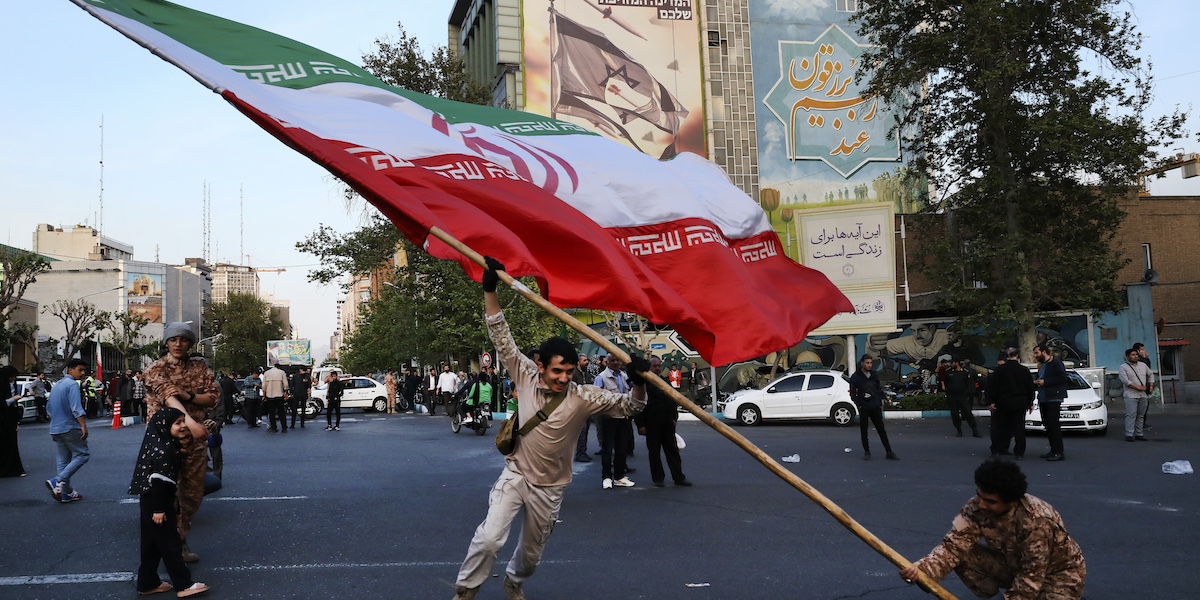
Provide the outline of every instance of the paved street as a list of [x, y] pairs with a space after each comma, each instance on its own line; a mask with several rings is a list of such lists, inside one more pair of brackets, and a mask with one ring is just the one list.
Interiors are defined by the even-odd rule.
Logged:
[[[231, 425], [225, 429], [225, 488], [205, 500], [190, 545], [203, 559], [193, 567], [194, 577], [213, 586], [209, 598], [451, 598], [453, 579], [502, 463], [489, 435], [452, 434], [445, 416], [383, 415], [348, 410], [340, 432], [323, 432], [323, 423], [283, 435]], [[751, 599], [921, 598], [925, 594], [899, 581], [895, 568], [812, 503], [704, 425], [693, 422], [679, 425], [687, 444], [683, 466], [694, 488], [651, 487], [643, 446], [637, 450], [635, 488], [606, 491], [600, 488], [599, 461], [578, 466], [542, 566], [525, 588], [533, 600], [625, 598]], [[1152, 415], [1152, 443], [1125, 443], [1117, 426], [1105, 437], [1066, 437], [1067, 462], [1023, 461], [1033, 493], [1054, 504], [1086, 554], [1089, 570], [1087, 594], [1090, 599], [1195, 598], [1200, 580], [1195, 564], [1200, 548], [1197, 475], [1162, 475], [1162, 462], [1185, 458], [1200, 467], [1200, 415]], [[53, 504], [41, 481], [52, 475], [53, 449], [45, 425], [25, 425], [19, 433], [28, 478], [0, 480], [0, 598], [135, 598], [131, 575], [137, 565], [137, 507], [126, 493], [142, 428], [114, 430], [95, 420], [91, 437], [92, 459], [74, 481], [86, 500], [70, 505]], [[772, 425], [738, 429], [772, 456], [801, 455], [791, 468], [900, 553], [915, 561], [937, 542], [962, 504], [973, 494], [972, 469], [987, 456], [986, 440], [955, 437], [947, 419], [887, 422], [900, 462], [861, 460], [857, 427], [842, 429], [823, 424]], [[494, 577], [478, 597], [503, 598], [499, 577]], [[944, 585], [959, 598], [973, 597], [953, 576]], [[514, 542], [511, 538], [494, 573], [501, 576]], [[1033, 437], [1029, 455], [1045, 452], [1045, 438]]]

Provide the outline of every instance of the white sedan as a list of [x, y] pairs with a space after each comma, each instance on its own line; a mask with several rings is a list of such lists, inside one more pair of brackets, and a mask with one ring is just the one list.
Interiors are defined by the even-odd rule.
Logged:
[[787, 373], [760, 390], [741, 390], [732, 394], [724, 404], [722, 411], [725, 418], [747, 425], [755, 425], [769, 419], [827, 419], [839, 426], [851, 425], [857, 413], [849, 394], [849, 384], [839, 371], [819, 370]]
[[[1067, 372], [1069, 378], [1067, 398], [1061, 403], [1060, 422], [1062, 431], [1089, 431], [1103, 436], [1107, 431], [1108, 423], [1108, 410], [1101, 395], [1102, 385], [1098, 382], [1089, 383], [1081, 374], [1069, 368]], [[1035, 399], [1032, 412], [1026, 415], [1025, 427], [1027, 431], [1045, 431], [1038, 405]]]
[[[339, 377], [344, 386], [341, 405], [342, 408], [359, 408], [384, 413], [387, 409], [387, 393], [386, 386], [368, 377], [358, 376]], [[323, 382], [314, 387], [307, 408], [307, 412], [310, 417], [318, 415], [327, 406], [326, 398], [329, 385]]]

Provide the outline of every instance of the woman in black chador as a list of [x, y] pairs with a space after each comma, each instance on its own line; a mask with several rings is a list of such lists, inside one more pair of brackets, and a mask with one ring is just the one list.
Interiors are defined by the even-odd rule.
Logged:
[[18, 428], [22, 415], [23, 410], [19, 403], [20, 397], [16, 383], [18, 372], [14, 367], [10, 366], [0, 367], [0, 415], [0, 477], [24, 477], [26, 474], [20, 457], [18, 443]]

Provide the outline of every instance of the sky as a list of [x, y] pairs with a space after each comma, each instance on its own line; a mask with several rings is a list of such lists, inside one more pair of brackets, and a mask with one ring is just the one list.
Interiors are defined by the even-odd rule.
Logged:
[[[210, 262], [233, 262], [261, 268], [285, 268], [285, 273], [261, 273], [262, 289], [291, 303], [292, 320], [300, 336], [312, 339], [317, 361], [323, 356], [336, 325], [339, 286], [308, 283], [306, 275], [316, 259], [295, 249], [294, 244], [323, 224], [344, 232], [359, 225], [360, 212], [347, 212], [335, 182], [319, 167], [262, 131], [215, 94], [65, 0], [31, 0], [8, 5], [0, 25], [0, 54], [7, 56], [0, 104], [0, 242], [26, 249], [39, 222], [59, 226], [100, 225], [101, 132], [103, 136], [103, 234], [134, 246], [136, 259], [181, 264], [185, 258], [203, 256], [203, 189], [208, 183], [212, 206]], [[183, 0], [177, 3], [287, 36], [357, 63], [379, 37], [396, 36], [398, 22], [428, 50], [447, 43], [446, 24], [453, 0], [355, 0], [334, 4], [312, 0]], [[1194, 59], [1192, 39], [1200, 23], [1193, 0], [1139, 0], [1128, 3], [1145, 38], [1140, 54], [1152, 61], [1157, 82], [1151, 115], [1165, 113], [1180, 105], [1187, 110], [1200, 89], [1200, 65]], [[1150, 184], [1154, 195], [1200, 195], [1200, 178], [1182, 180], [1177, 170]], [[1200, 152], [1200, 116], [1193, 114], [1188, 123], [1190, 135], [1172, 147], [1184, 152]]]

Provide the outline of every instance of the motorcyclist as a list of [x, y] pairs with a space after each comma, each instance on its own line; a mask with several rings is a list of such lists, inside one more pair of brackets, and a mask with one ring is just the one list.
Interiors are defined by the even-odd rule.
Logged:
[[472, 412], [476, 406], [489, 403], [492, 393], [492, 387], [487, 378], [472, 374], [470, 378], [471, 383], [465, 394], [463, 401], [459, 403], [459, 413], [464, 424], [469, 424], [473, 422]]

